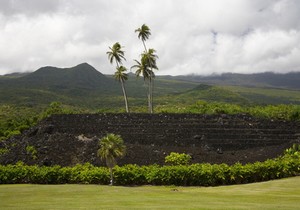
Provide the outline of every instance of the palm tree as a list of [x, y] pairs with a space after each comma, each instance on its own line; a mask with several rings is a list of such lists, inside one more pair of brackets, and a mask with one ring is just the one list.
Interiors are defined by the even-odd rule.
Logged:
[[111, 50], [105, 53], [108, 54], [108, 58], [111, 64], [115, 61], [117, 66], [116, 68], [115, 77], [121, 84], [122, 89], [124, 97], [126, 111], [128, 114], [129, 110], [128, 105], [128, 101], [125, 86], [124, 84], [127, 79], [128, 79], [128, 75], [125, 73], [127, 69], [123, 66], [119, 66], [122, 64], [122, 60], [126, 60], [124, 56], [124, 51], [122, 50], [122, 46], [117, 42], [111, 47], [108, 48]]
[[141, 28], [136, 29], [135, 32], [138, 32], [138, 38], [142, 40], [145, 50], [145, 52], [147, 52], [147, 48], [145, 42], [149, 37], [151, 35], [150, 28], [145, 24], [144, 23], [141, 27]]
[[148, 107], [150, 114], [151, 112], [151, 101], [150, 90], [151, 92], [150, 85], [150, 79], [152, 76], [152, 72], [147, 63], [147, 60], [149, 59], [145, 59], [143, 56], [141, 59], [141, 61], [135, 60], [134, 60], [136, 63], [136, 65], [134, 65], [130, 68], [132, 69], [136, 69], [135, 73], [137, 77], [141, 76], [142, 75], [144, 79], [144, 82], [148, 81], [148, 86], [149, 90], [147, 94], [148, 98]]
[[107, 55], [108, 53], [108, 58], [109, 58], [111, 65], [115, 59], [115, 61], [118, 68], [120, 63], [121, 65], [122, 63], [122, 59], [126, 60], [124, 56], [124, 52], [122, 49], [121, 51], [122, 47], [117, 41], [112, 47], [109, 47], [110, 51], [106, 52]]
[[126, 110], [127, 114], [129, 112], [127, 96], [126, 91], [124, 84], [127, 79], [128, 81], [128, 74], [124, 72], [128, 71], [127, 70], [124, 66], [120, 66], [116, 68], [117, 70], [114, 75], [114, 78], [120, 82], [121, 84], [122, 89], [124, 97]]
[[158, 70], [157, 64], [156, 63], [156, 59], [159, 57], [154, 53], [157, 52], [153, 49], [149, 49], [148, 51], [143, 53], [142, 55], [142, 59], [145, 61], [146, 65], [150, 67], [149, 75], [148, 80], [149, 78], [149, 109], [150, 113], [153, 113], [153, 96], [154, 82], [155, 74], [153, 70]]
[[116, 158], [124, 156], [126, 151], [126, 147], [123, 140], [120, 135], [111, 134], [107, 134], [105, 137], [101, 138], [99, 144], [100, 148], [97, 153], [99, 157], [103, 160], [104, 158], [106, 161], [106, 165], [108, 166], [110, 173], [110, 184], [112, 185], [114, 184], [113, 175], [113, 168], [116, 164]]
[[[150, 67], [147, 79], [149, 80], [149, 87], [148, 98], [149, 112], [152, 113], [153, 113], [153, 80], [155, 76], [153, 69], [157, 69], [158, 70], [156, 63], [156, 58], [159, 58], [155, 55], [154, 54], [155, 50], [150, 48], [148, 52], [145, 42], [149, 37], [151, 35], [150, 28], [145, 24], [144, 23], [141, 27], [141, 28], [136, 29], [135, 32], [138, 32], [138, 38], [141, 39], [144, 46], [145, 51], [144, 52], [142, 55], [142, 59], [140, 60], [146, 59], [149, 61], [143, 61], [147, 64], [146, 65]], [[145, 81], [145, 76], [144, 79]]]

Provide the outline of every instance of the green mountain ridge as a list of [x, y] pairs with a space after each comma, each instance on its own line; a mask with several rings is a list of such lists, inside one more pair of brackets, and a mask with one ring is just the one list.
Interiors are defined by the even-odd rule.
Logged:
[[226, 73], [219, 75], [202, 76], [198, 75], [194, 75], [176, 76], [175, 78], [179, 80], [188, 81], [199, 82], [207, 84], [216, 85], [230, 85], [250, 87], [267, 87], [278, 88], [293, 89], [300, 90], [300, 72], [290, 72], [285, 74], [281, 74], [270, 72], [266, 72], [264, 73], [246, 74], [230, 73]]
[[[34, 106], [47, 105], [54, 101], [59, 101], [68, 105], [92, 108], [123, 108], [124, 104], [122, 92], [120, 84], [114, 79], [112, 75], [104, 75], [87, 63], [83, 63], [74, 67], [68, 68], [60, 68], [48, 66], [40, 68], [34, 72], [13, 76], [0, 76], [0, 104], [12, 104], [30, 106]], [[235, 86], [228, 82], [231, 78], [229, 74], [228, 78], [223, 76], [221, 82], [213, 85], [206, 81], [199, 81], [199, 76], [156, 76], [154, 82], [155, 86], [154, 91], [154, 101], [156, 105], [175, 104], [191, 104], [199, 100], [233, 103], [243, 104], [268, 103], [293, 103], [300, 104], [300, 96], [296, 90], [283, 89], [283, 87], [270, 87], [268, 80], [264, 76], [261, 83], [253, 83], [254, 87], [247, 87], [247, 85]], [[125, 85], [127, 90], [130, 106], [147, 106], [147, 85], [142, 78], [136, 78], [134, 74], [129, 74], [129, 78]], [[297, 74], [295, 74], [293, 79], [291, 75], [286, 75], [286, 77], [297, 81]], [[236, 83], [241, 83], [242, 80], [237, 80]], [[282, 84], [288, 83], [288, 81], [282, 81]], [[221, 85], [227, 83], [232, 85]], [[265, 83], [262, 82], [265, 78]]]

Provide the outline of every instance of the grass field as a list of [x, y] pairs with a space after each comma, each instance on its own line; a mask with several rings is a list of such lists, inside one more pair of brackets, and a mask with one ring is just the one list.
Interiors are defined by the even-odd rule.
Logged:
[[115, 186], [83, 185], [0, 185], [0, 210], [11, 209], [171, 209], [265, 209], [283, 209], [287, 210], [292, 209], [300, 209], [300, 177], [285, 179], [253, 184], [215, 187], [182, 187], [168, 186], [164, 187], [158, 186], [127, 187]]

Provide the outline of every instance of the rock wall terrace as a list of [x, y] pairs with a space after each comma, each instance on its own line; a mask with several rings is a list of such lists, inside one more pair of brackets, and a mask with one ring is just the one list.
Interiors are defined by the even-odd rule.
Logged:
[[[127, 155], [117, 163], [122, 164], [163, 164], [165, 156], [172, 152], [182, 152], [189, 153], [193, 158], [193, 162], [227, 163], [232, 164], [238, 161], [243, 163], [261, 161], [281, 155], [284, 149], [289, 147], [294, 143], [300, 143], [300, 127], [299, 122], [259, 119], [246, 115], [210, 115], [188, 114], [91, 114], [89, 115], [54, 115], [44, 120], [34, 127], [28, 130], [21, 135], [0, 143], [0, 147], [10, 148], [8, 153], [0, 157], [0, 164], [14, 163], [21, 160], [28, 164], [51, 165], [57, 164], [62, 165], [73, 165], [77, 163], [89, 162], [96, 165], [105, 165], [97, 156], [98, 143], [99, 139], [108, 133], [112, 133], [121, 135], [127, 147]], [[32, 145], [37, 151], [37, 158], [33, 158], [25, 148]]]

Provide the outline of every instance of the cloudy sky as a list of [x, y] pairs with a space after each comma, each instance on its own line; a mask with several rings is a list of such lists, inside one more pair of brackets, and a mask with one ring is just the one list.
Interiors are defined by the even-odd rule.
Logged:
[[169, 74], [174, 75], [195, 73], [203, 75], [226, 72], [249, 73], [271, 71], [283, 73], [293, 71], [300, 71], [300, 0], [294, 0], [86, 0], [0, 0], [0, 75], [13, 72], [32, 71], [44, 66], [70, 67], [86, 61], [103, 73], [108, 74], [113, 73], [114, 67], [109, 64], [106, 53], [115, 42], [120, 42], [124, 48], [127, 61], [123, 64], [129, 68], [134, 64], [133, 60], [139, 58], [139, 54], [143, 51], [143, 46], [134, 31], [145, 23], [151, 28], [152, 35], [146, 43], [148, 47], [156, 49], [159, 58], [158, 63], [160, 70], [156, 74]]

